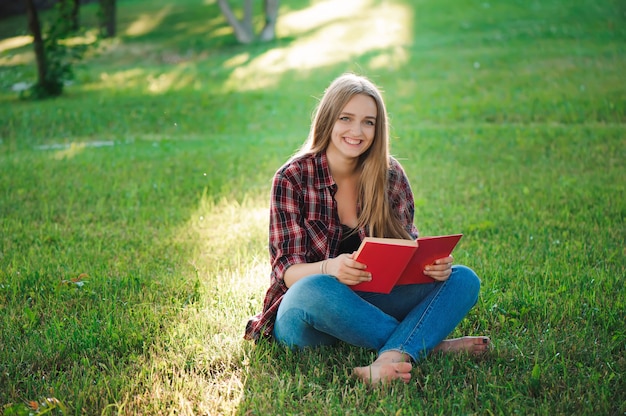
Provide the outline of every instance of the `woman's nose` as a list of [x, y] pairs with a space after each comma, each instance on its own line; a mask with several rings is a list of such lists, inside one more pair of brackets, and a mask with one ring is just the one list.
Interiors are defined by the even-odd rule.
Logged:
[[361, 123], [357, 122], [353, 123], [352, 124], [350, 130], [352, 134], [353, 134], [356, 136], [360, 136], [362, 133], [362, 128]]

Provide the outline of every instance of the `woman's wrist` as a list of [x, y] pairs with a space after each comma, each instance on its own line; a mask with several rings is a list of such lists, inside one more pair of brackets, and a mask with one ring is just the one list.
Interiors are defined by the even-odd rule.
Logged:
[[327, 274], [327, 265], [328, 259], [326, 259], [322, 261], [320, 265], [320, 270], [321, 274]]

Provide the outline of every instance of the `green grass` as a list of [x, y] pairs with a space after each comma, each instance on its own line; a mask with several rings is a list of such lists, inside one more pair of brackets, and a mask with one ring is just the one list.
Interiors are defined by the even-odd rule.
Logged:
[[[282, 4], [278, 40], [269, 44], [237, 45], [214, 2], [119, 1], [119, 38], [105, 42], [76, 68], [76, 79], [60, 98], [39, 102], [19, 101], [10, 86], [36, 78], [30, 45], [4, 46], [24, 32], [24, 18], [4, 19], [0, 25], [0, 405], [10, 409], [23, 402], [57, 398], [71, 414], [622, 414], [626, 411], [626, 289], [626, 224], [626, 83], [626, 10], [621, 2], [570, 1], [351, 1], [332, 4], [333, 14], [311, 12], [324, 9], [326, 2], [293, 1]], [[423, 235], [462, 232], [466, 235], [455, 252], [456, 261], [474, 267], [484, 282], [479, 302], [453, 334], [488, 334], [495, 346], [487, 358], [432, 357], [416, 366], [412, 383], [371, 390], [348, 377], [350, 368], [368, 362], [374, 353], [349, 347], [298, 352], [241, 340], [247, 318], [259, 310], [268, 281], [266, 234], [268, 193], [273, 172], [305, 139], [315, 99], [335, 76], [350, 69], [370, 76], [384, 88], [393, 127], [392, 152], [401, 159], [414, 186], [417, 225]], [[87, 26], [95, 21], [96, 8], [84, 5], [81, 17]], [[381, 34], [367, 38], [363, 28]]]

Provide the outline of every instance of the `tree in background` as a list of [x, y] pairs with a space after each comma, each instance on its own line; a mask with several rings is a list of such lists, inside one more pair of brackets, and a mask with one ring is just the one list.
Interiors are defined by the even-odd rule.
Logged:
[[32, 0], [25, 0], [28, 19], [29, 30], [33, 36], [33, 43], [37, 66], [37, 81], [31, 88], [31, 92], [34, 98], [43, 98], [61, 95], [63, 88], [64, 79], [68, 74], [68, 67], [59, 56], [60, 46], [58, 42], [58, 35], [63, 31], [53, 26], [47, 36], [44, 38], [37, 10]]
[[67, 19], [67, 28], [69, 32], [77, 32], [80, 26], [79, 18], [80, 0], [69, 0], [67, 1], [61, 1], [61, 8], [62, 18]]
[[100, 36], [104, 38], [110, 38], [116, 36], [116, 0], [100, 0]]
[[[243, 9], [243, 17], [241, 20], [236, 17], [228, 1], [229, 0], [218, 0], [219, 7], [234, 31], [235, 36], [238, 41], [245, 44], [250, 43], [256, 39], [253, 23], [253, 6], [254, 0], [244, 0]], [[269, 41], [275, 39], [275, 28], [278, 14], [279, 0], [264, 0], [264, 5], [265, 25], [259, 34], [258, 39], [262, 41]]]
[[58, 86], [53, 83], [49, 85], [48, 73], [46, 56], [42, 33], [38, 13], [32, 0], [26, 0], [26, 9], [28, 20], [28, 25], [30, 33], [33, 35], [33, 43], [37, 67], [37, 85], [45, 91], [49, 91], [51, 94], [59, 88]]
[[78, 9], [75, 0], [61, 0], [56, 4], [57, 16], [47, 31], [43, 32], [37, 9], [33, 0], [25, 0], [29, 31], [33, 36], [33, 43], [37, 67], [37, 82], [29, 89], [30, 97], [38, 99], [57, 96], [62, 94], [65, 82], [73, 77], [72, 65], [73, 61], [80, 59], [85, 48], [77, 46], [69, 47], [60, 41], [76, 31], [72, 29], [78, 22]]

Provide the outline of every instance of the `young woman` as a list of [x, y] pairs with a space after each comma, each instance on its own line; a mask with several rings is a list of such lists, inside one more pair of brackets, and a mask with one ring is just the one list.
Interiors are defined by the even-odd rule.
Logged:
[[307, 141], [299, 152], [275, 173], [271, 195], [269, 244], [271, 261], [271, 284], [266, 294], [263, 311], [248, 322], [245, 338], [257, 340], [267, 336], [294, 349], [334, 344], [339, 341], [378, 351], [377, 359], [368, 366], [354, 368], [353, 374], [371, 384], [398, 379], [408, 383], [413, 363], [431, 352], [464, 352], [479, 354], [488, 349], [488, 337], [466, 337], [444, 340], [477, 302], [480, 280], [470, 268], [452, 265], [453, 257], [442, 258], [427, 267], [425, 273], [435, 279], [435, 283], [397, 286], [388, 294], [353, 291], [350, 286], [372, 279], [365, 265], [355, 261], [353, 255], [364, 236], [416, 239], [418, 234], [413, 222], [414, 204], [411, 188], [402, 167], [389, 153], [388, 121], [385, 106], [378, 88], [366, 78], [352, 74], [344, 74], [331, 83], [318, 105]]

